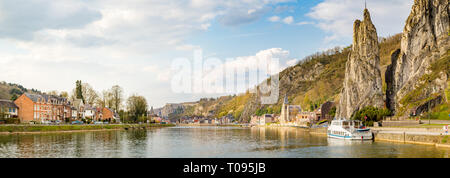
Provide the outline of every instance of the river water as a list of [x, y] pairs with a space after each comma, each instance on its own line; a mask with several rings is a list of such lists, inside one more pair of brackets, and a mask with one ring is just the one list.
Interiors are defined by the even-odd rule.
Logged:
[[139, 158], [143, 157], [174, 158], [191, 158], [195, 157], [206, 158], [306, 158], [312, 157], [325, 158], [368, 158], [372, 157], [379, 158], [395, 158], [399, 157], [414, 158], [448, 158], [450, 154], [450, 148], [437, 148], [432, 146], [386, 142], [358, 141], [347, 141], [328, 138], [326, 136], [314, 135], [297, 128], [250, 128], [228, 127], [172, 127], [170, 128], [156, 128], [149, 130], [142, 130], [126, 131], [122, 130], [63, 133], [29, 134], [22, 134], [0, 135], [0, 158], [9, 157], [52, 157], [87, 157], [91, 158], [104, 157], [108, 158], [125, 157]]

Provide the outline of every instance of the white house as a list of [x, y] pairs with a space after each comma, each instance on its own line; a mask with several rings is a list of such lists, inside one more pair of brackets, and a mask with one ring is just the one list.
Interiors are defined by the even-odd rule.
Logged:
[[96, 110], [88, 104], [86, 104], [84, 108], [84, 118], [96, 119], [94, 118], [95, 116]]
[[265, 114], [262, 116], [257, 116], [255, 115], [251, 117], [251, 119], [250, 124], [253, 125], [260, 125], [262, 126], [268, 124], [266, 123], [271, 123], [275, 121], [275, 118], [273, 114]]
[[13, 118], [18, 116], [18, 107], [12, 101], [8, 100], [0, 100], [0, 112], [5, 114], [5, 117], [8, 118]]

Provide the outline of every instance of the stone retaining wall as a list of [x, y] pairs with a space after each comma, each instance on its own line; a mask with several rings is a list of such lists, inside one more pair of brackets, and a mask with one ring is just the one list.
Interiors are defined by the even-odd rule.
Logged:
[[420, 123], [419, 121], [411, 120], [405, 120], [403, 121], [383, 121], [382, 124], [383, 127], [387, 127], [404, 126], [410, 126], [419, 125]]
[[374, 133], [375, 137], [375, 141], [385, 141], [398, 142], [409, 143], [418, 144], [433, 145], [441, 147], [449, 147], [450, 149], [450, 136], [448, 135], [425, 135], [409, 134], [404, 132], [402, 133], [389, 133], [377, 132], [379, 133]]
[[387, 127], [372, 127], [371, 129], [374, 131], [397, 131], [416, 132], [420, 132], [437, 133], [443, 133], [443, 129], [441, 128], [405, 128]]

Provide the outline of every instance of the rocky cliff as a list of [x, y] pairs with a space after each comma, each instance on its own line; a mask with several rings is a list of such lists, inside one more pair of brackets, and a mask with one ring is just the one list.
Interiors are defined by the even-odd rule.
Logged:
[[356, 20], [354, 23], [354, 29], [352, 49], [347, 62], [346, 65], [344, 82], [337, 111], [337, 117], [350, 118], [354, 112], [366, 106], [384, 107], [382, 87], [382, 81], [380, 69], [380, 53], [376, 28], [372, 23], [369, 11], [365, 8], [364, 13], [364, 21]]
[[440, 59], [444, 58], [442, 64], [448, 65], [448, 60], [444, 57], [448, 56], [449, 44], [449, 0], [415, 0], [411, 13], [408, 18], [402, 35], [401, 44], [401, 48], [392, 53], [391, 62], [386, 71], [387, 97], [387, 107], [393, 111], [398, 115], [406, 115], [414, 111], [430, 101], [443, 96], [447, 86], [448, 74], [448, 66], [440, 66], [434, 68], [433, 71], [432, 65]]
[[[299, 63], [280, 72], [280, 91], [279, 96], [287, 95], [289, 99], [289, 103], [295, 105], [301, 105], [304, 110], [311, 110], [325, 102], [330, 101], [339, 102], [339, 96], [342, 90], [345, 73], [346, 63], [351, 52], [350, 46], [343, 48], [336, 48], [314, 54], [305, 58]], [[243, 122], [248, 122], [251, 115], [253, 115], [259, 110], [265, 113], [273, 113], [280, 114], [283, 97], [280, 97], [278, 103], [271, 105], [261, 105], [256, 94], [248, 93], [242, 93], [234, 96], [221, 97], [216, 100], [203, 100], [197, 101], [197, 105], [189, 107], [185, 107], [184, 112], [177, 116], [186, 116], [199, 115], [197, 111], [201, 111], [201, 115], [206, 116], [207, 114], [214, 113], [215, 117], [221, 117], [230, 114], [236, 118]], [[391, 51], [395, 50], [400, 47], [400, 34], [381, 39], [379, 44], [381, 64], [381, 71], [384, 71], [387, 66], [390, 62]], [[170, 114], [175, 117], [178, 115]]]

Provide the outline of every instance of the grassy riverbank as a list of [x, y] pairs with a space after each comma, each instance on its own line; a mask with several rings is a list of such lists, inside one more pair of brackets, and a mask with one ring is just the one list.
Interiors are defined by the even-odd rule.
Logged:
[[175, 126], [172, 124], [141, 124], [143, 125], [135, 124], [120, 124], [115, 125], [111, 124], [112, 125], [1, 125], [0, 128], [0, 133], [10, 133], [33, 132], [50, 132], [67, 131], [71, 131], [94, 130], [104, 130], [121, 129], [139, 127], [168, 127]]

